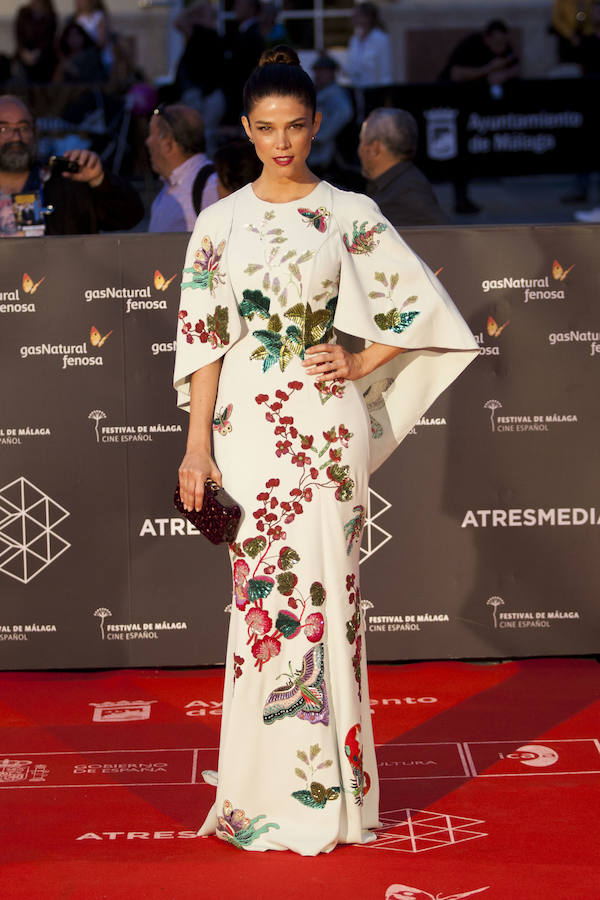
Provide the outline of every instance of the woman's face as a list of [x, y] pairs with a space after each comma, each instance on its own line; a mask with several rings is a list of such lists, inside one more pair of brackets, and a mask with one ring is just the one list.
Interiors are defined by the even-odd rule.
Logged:
[[262, 99], [254, 105], [248, 117], [242, 117], [242, 123], [249, 138], [253, 141], [256, 153], [264, 167], [263, 173], [275, 177], [285, 176], [293, 180], [305, 172], [305, 163], [310, 152], [312, 139], [319, 129], [321, 114], [317, 112], [313, 121], [312, 110], [299, 99], [292, 96], [273, 96]]

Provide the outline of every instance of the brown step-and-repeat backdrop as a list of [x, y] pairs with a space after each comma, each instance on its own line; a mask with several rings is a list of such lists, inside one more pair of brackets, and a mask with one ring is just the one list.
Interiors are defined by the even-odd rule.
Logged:
[[[187, 235], [135, 235], [9, 240], [0, 242], [0, 347], [2, 374], [0, 425], [0, 669], [197, 665], [223, 662], [231, 590], [227, 551], [209, 544], [177, 516], [170, 502], [185, 439], [186, 416], [176, 409], [171, 383], [178, 288]], [[509, 657], [554, 654], [592, 654], [600, 650], [597, 604], [600, 587], [598, 544], [600, 517], [599, 422], [600, 326], [597, 250], [600, 228], [546, 227], [414, 230], [405, 236], [451, 292], [480, 344], [480, 357], [423, 418], [390, 461], [373, 477], [361, 568], [370, 660]]]

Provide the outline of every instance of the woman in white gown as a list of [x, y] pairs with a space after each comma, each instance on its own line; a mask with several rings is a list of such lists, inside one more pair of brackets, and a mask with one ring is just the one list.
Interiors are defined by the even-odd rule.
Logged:
[[[175, 374], [180, 406], [191, 411], [187, 450], [180, 468], [181, 494], [186, 507], [200, 509], [206, 477], [221, 482], [245, 510], [240, 533], [230, 548], [233, 577], [233, 597], [227, 656], [216, 800], [200, 831], [249, 850], [290, 849], [307, 856], [332, 850], [337, 843], [370, 840], [378, 823], [378, 782], [370, 712], [359, 582], [359, 555], [370, 473], [389, 455], [434, 399], [478, 353], [471, 333], [437, 279], [408, 248], [370, 199], [321, 183], [305, 166], [319, 123], [312, 82], [290, 49], [267, 50], [245, 87], [243, 125], [264, 167], [260, 178], [201, 213], [189, 243], [183, 275]], [[361, 353], [349, 353], [336, 343], [332, 326], [371, 342]]]

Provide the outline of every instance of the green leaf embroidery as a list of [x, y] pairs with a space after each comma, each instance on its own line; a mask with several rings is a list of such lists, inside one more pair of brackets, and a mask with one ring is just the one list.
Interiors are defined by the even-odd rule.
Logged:
[[296, 755], [297, 755], [298, 760], [299, 759], [307, 765], [309, 765], [309, 759], [305, 751], [301, 750], [298, 750]]
[[286, 571], [277, 575], [277, 579], [278, 591], [284, 596], [290, 596], [298, 581], [298, 579], [296, 575], [290, 571]]
[[318, 743], [317, 744], [311, 745], [310, 748], [310, 760], [313, 760], [321, 751], [321, 749]]
[[307, 777], [303, 770], [298, 767], [294, 770], [297, 776], [302, 779], [302, 780], [307, 781]]
[[315, 606], [319, 606], [323, 605], [326, 595], [325, 589], [321, 583], [314, 581], [311, 585], [309, 590], [311, 598], [312, 604]]
[[385, 286], [388, 287], [388, 283], [386, 275], [382, 272], [375, 272], [374, 276], [375, 280], [376, 280], [381, 283]]
[[282, 323], [280, 318], [277, 314], [273, 314], [270, 319], [267, 326], [269, 331], [276, 332], [280, 332], [282, 328]]
[[248, 598], [253, 602], [259, 599], [264, 599], [271, 593], [274, 583], [271, 579], [260, 577], [248, 580]]
[[368, 296], [370, 299], [374, 299], [381, 298], [387, 296], [382, 292], [373, 291], [369, 292]]
[[269, 319], [270, 299], [259, 290], [251, 290], [247, 289], [243, 291], [243, 299], [239, 306], [241, 315], [252, 320], [255, 311], [260, 318]]
[[278, 565], [281, 570], [287, 570], [291, 568], [300, 561], [300, 557], [294, 549], [290, 547], [285, 547], [280, 550]]
[[390, 282], [390, 287], [392, 291], [394, 290], [398, 283], [399, 279], [399, 273], [395, 273], [391, 275]]
[[275, 624], [276, 629], [287, 639], [293, 638], [301, 631], [301, 624], [297, 617], [292, 613], [282, 609], [278, 614]]
[[252, 558], [254, 558], [266, 548], [266, 538], [262, 536], [257, 536], [255, 537], [246, 539], [243, 543], [243, 548], [246, 554]]
[[244, 274], [253, 275], [257, 271], [265, 267], [261, 264], [251, 263], [250, 262], [244, 271]]

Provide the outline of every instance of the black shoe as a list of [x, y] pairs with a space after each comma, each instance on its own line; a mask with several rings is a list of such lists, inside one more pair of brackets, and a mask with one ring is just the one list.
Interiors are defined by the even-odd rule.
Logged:
[[473, 215], [477, 214], [481, 212], [481, 208], [472, 202], [468, 197], [464, 199], [460, 200], [455, 203], [455, 211], [457, 214], [468, 215]]

